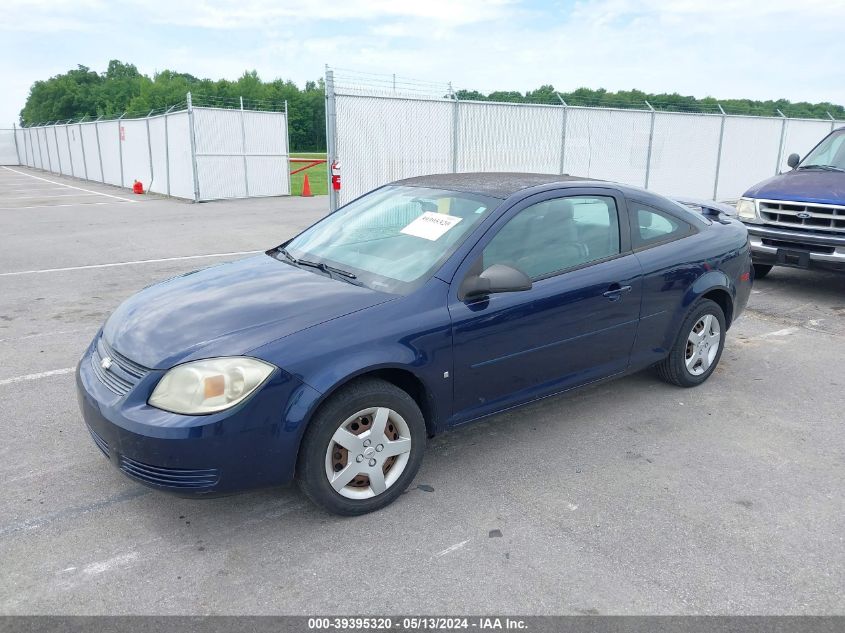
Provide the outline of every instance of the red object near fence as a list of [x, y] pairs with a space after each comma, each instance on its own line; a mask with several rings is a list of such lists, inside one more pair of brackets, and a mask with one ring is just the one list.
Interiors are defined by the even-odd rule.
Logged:
[[331, 183], [332, 187], [335, 191], [339, 191], [341, 189], [340, 168], [340, 163], [336, 160], [331, 163]]
[[143, 185], [140, 181], [136, 180], [135, 179], [133, 186], [133, 192], [136, 194], [144, 194], [144, 190]]

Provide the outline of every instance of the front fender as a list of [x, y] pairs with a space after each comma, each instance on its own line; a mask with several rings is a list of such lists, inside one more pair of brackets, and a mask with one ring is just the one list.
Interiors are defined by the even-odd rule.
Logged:
[[[433, 434], [442, 430], [442, 423], [448, 416], [447, 403], [451, 403], [451, 391], [438, 394], [430, 379], [413, 361], [412, 355], [397, 347], [380, 362], [376, 362], [371, 354], [361, 353], [345, 357], [338, 363], [325, 367], [322, 371], [309, 375], [308, 391], [301, 393], [303, 399], [296, 403], [296, 418], [293, 441], [293, 455], [297, 455], [306, 429], [321, 405], [345, 385], [360, 377], [368, 375], [385, 375], [381, 372], [403, 372], [410, 375], [422, 385], [423, 409], [429, 431]], [[451, 380], [444, 380], [448, 389], [451, 390]]]
[[433, 433], [441, 431], [441, 422], [448, 418], [449, 412], [446, 404], [451, 402], [451, 381], [440, 377], [444, 385], [439, 385], [428, 372], [420, 371], [420, 367], [412, 364], [399, 362], [395, 359], [374, 363], [365, 356], [357, 359], [351, 358], [339, 366], [337, 372], [317, 377], [317, 382], [321, 385], [320, 396], [308, 414], [309, 420], [319, 406], [344, 386], [358, 378], [370, 375], [379, 376], [387, 378], [404, 375], [415, 380], [421, 387], [423, 401], [421, 404], [428, 428]]
[[[272, 362], [308, 385], [317, 395], [302, 403], [306, 408], [297, 440], [297, 450], [302, 434], [320, 405], [346, 383], [363, 375], [378, 372], [405, 388], [404, 379], [414, 379], [414, 386], [421, 385], [424, 396], [420, 402], [430, 432], [439, 432], [441, 423], [451, 415], [452, 395], [451, 325], [445, 304], [447, 285], [439, 280], [432, 280], [430, 284], [413, 295], [345, 316], [302, 331], [253, 351], [252, 355]], [[394, 375], [385, 375], [386, 370], [392, 371]]]

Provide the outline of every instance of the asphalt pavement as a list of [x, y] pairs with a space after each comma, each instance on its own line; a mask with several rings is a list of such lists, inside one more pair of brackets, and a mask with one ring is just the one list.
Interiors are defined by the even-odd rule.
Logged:
[[72, 368], [105, 318], [122, 300], [150, 283], [276, 245], [327, 212], [326, 198], [275, 198], [196, 204], [150, 196], [16, 167], [0, 173], [0, 614], [528, 614], [845, 614], [845, 429], [845, 276], [780, 269], [756, 283], [748, 310], [730, 330], [721, 364], [708, 382], [692, 391], [668, 386], [649, 371], [524, 407], [432, 439], [416, 482], [396, 503], [381, 512], [356, 518], [336, 518], [312, 506], [293, 486], [207, 500], [182, 499], [142, 487], [113, 468], [90, 440], [77, 407]]

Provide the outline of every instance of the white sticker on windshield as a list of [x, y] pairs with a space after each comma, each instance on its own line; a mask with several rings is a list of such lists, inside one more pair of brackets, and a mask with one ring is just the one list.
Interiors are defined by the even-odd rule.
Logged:
[[432, 241], [435, 241], [460, 222], [463, 218], [435, 212], [425, 212], [400, 231], [401, 233], [418, 237]]

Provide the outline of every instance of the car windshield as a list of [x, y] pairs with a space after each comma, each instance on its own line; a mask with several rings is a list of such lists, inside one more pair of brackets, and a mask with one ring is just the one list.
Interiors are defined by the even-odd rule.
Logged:
[[845, 170], [845, 128], [827, 137], [815, 148], [810, 152], [800, 164], [800, 168], [809, 168], [813, 167], [830, 168]]
[[403, 186], [387, 186], [374, 191], [339, 209], [283, 246], [290, 263], [316, 268], [322, 266], [324, 271], [342, 281], [361, 284], [378, 291], [406, 294], [426, 281], [460, 244], [473, 228], [499, 204], [501, 200], [474, 194], [427, 188]]

